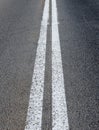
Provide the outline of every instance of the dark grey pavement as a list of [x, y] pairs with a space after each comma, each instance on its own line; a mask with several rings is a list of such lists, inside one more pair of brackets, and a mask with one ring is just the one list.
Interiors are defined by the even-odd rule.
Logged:
[[[99, 1], [97, 0], [91, 1], [93, 0], [57, 0], [57, 4], [58, 14], [60, 39], [62, 55], [65, 84], [66, 97], [67, 101], [68, 113], [70, 130], [99, 130]], [[45, 0], [1, 0], [0, 3], [0, 130], [24, 130], [27, 111], [29, 99], [30, 89], [32, 78], [34, 64], [37, 46], [37, 44], [39, 37], [40, 27], [43, 10]], [[51, 95], [52, 97], [51, 78], [51, 16], [51, 7], [50, 9], [50, 18], [48, 28], [48, 38], [47, 45], [46, 60], [45, 81], [46, 79], [45, 85], [43, 110], [42, 125], [42, 130], [52, 130], [52, 115], [51, 117], [52, 109], [52, 102]]]
[[93, 3], [96, 1], [86, 0], [57, 0], [58, 4], [59, 22], [60, 37], [61, 43], [62, 55], [65, 80], [65, 87], [66, 89], [67, 103], [69, 120], [70, 130], [98, 130], [99, 128], [99, 1], [96, 2], [98, 3]]
[[44, 0], [4, 0], [0, 1], [0, 130], [24, 130], [27, 111], [31, 82], [32, 78], [33, 68], [35, 57], [37, 45], [37, 43], [39, 36], [40, 27], [42, 15], [42, 13], [44, 5]]

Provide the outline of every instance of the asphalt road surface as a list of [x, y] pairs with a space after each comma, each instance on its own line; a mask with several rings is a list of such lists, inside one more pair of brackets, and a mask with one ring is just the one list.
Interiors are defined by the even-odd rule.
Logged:
[[99, 1], [97, 0], [0, 0], [0, 130], [99, 130]]

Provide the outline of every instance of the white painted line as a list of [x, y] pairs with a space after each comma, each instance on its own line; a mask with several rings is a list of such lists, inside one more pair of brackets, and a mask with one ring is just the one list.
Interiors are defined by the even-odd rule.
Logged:
[[26, 123], [25, 130], [41, 130], [42, 119], [42, 115], [43, 99], [44, 83], [45, 64], [46, 47], [47, 33], [47, 27], [49, 16], [49, 0], [45, 0], [45, 4], [44, 8], [42, 21], [41, 23], [40, 36], [39, 38], [37, 51], [35, 63], [33, 76], [31, 88], [30, 95], [29, 105], [28, 110]]
[[68, 118], [67, 111], [67, 107], [65, 94], [64, 81], [63, 73], [62, 62], [61, 54], [60, 43], [59, 34], [58, 23], [57, 8], [56, 4], [56, 0], [52, 0], [52, 130], [69, 130]]

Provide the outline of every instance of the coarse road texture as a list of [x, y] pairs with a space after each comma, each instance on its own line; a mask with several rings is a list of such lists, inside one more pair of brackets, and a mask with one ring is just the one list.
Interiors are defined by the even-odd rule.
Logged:
[[99, 1], [97, 0], [0, 0], [0, 130], [99, 130]]

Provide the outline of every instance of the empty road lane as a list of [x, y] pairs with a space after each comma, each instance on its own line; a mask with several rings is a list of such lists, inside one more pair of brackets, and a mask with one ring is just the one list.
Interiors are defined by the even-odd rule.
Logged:
[[99, 1], [97, 0], [38, 0], [0, 0], [0, 130], [99, 130]]

